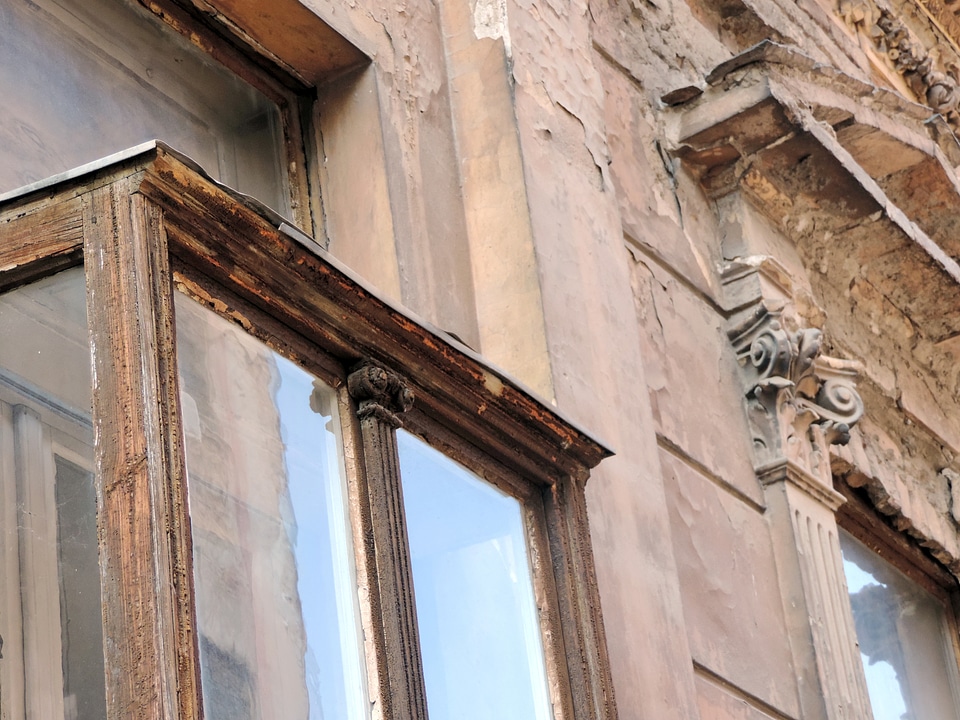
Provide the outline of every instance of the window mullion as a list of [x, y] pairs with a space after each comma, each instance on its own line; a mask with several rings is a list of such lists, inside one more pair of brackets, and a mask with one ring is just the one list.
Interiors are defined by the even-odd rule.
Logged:
[[101, 576], [103, 599], [108, 718], [147, 717], [162, 719], [200, 718], [191, 565], [173, 328], [172, 283], [160, 210], [134, 191], [133, 177], [91, 191], [85, 198], [83, 213], [84, 254], [87, 277], [87, 300], [93, 364]]
[[383, 700], [387, 705], [385, 717], [395, 720], [427, 720], [426, 699], [413, 587], [413, 578], [399, 470], [399, 460], [395, 430], [402, 424], [398, 415], [411, 407], [413, 394], [399, 376], [375, 365], [365, 364], [348, 376], [348, 385], [351, 396], [357, 401], [366, 485], [366, 500], [369, 510], [384, 635], [382, 673]]
[[561, 675], [560, 701], [565, 706], [569, 703], [573, 718], [616, 718], [617, 714], [600, 609], [600, 599], [594, 567], [583, 478], [570, 475], [543, 492], [544, 512], [549, 551], [541, 556], [541, 562], [550, 562], [556, 586], [559, 619], [557, 635], [562, 635], [562, 643], [551, 637], [552, 647], [548, 644], [548, 654], [553, 653], [553, 662], [565, 662], [566, 672]]

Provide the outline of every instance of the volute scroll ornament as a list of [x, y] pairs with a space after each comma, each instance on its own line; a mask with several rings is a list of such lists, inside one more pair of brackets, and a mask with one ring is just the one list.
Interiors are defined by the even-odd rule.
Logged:
[[414, 401], [414, 394], [403, 378], [391, 371], [371, 362], [363, 362], [347, 377], [349, 394], [359, 403], [358, 416], [362, 419], [368, 416], [374, 416], [391, 426], [399, 427], [403, 424], [398, 416], [411, 408]]
[[822, 354], [822, 332], [816, 328], [786, 329], [781, 312], [760, 307], [755, 313], [729, 333], [737, 353], [743, 374], [745, 398], [753, 439], [757, 470], [788, 461], [801, 468], [828, 487], [831, 483], [828, 453], [829, 445], [849, 443], [851, 427], [862, 417], [864, 406], [854, 384], [861, 368], [857, 362], [828, 357]]

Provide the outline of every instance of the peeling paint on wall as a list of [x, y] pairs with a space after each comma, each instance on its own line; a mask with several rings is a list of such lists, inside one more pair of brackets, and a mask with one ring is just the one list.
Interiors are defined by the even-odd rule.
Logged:
[[503, 40], [505, 52], [508, 58], [512, 57], [511, 41], [507, 19], [507, 9], [506, 0], [476, 0], [473, 6], [473, 24], [474, 34], [477, 39], [489, 38], [494, 40], [499, 39]]

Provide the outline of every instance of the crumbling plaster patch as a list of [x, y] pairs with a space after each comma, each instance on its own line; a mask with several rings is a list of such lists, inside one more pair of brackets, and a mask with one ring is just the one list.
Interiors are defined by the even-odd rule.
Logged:
[[[892, 517], [895, 525], [915, 538], [955, 572], [960, 571], [960, 546], [955, 522], [950, 518], [950, 487], [941, 470], [952, 467], [960, 444], [960, 414], [956, 399], [960, 394], [960, 370], [955, 354], [942, 344], [934, 343], [866, 277], [870, 263], [862, 264], [851, 250], [851, 243], [870, 243], [881, 235], [870, 226], [879, 220], [867, 218], [863, 232], [847, 236], [848, 242], [837, 243], [813, 221], [807, 228], [797, 225], [780, 225], [800, 253], [803, 275], [824, 318], [823, 326], [830, 354], [862, 360], [866, 375], [861, 383], [867, 414], [849, 449], [839, 451], [859, 474], [851, 483], [864, 486], [877, 509]], [[904, 268], [903, 272], [923, 272], [923, 268]]]
[[688, 6], [680, 0], [649, 2], [639, 0], [592, 0], [590, 7], [594, 45], [636, 82], [646, 101], [649, 124], [656, 126], [658, 99], [664, 92], [688, 85], [699, 85], [710, 68], [729, 58], [732, 53], [695, 18]]
[[[585, 147], [595, 169], [593, 173], [599, 188], [609, 187], [608, 167], [610, 158], [603, 115], [603, 88], [592, 58], [590, 25], [587, 4], [579, 0], [513, 0], [508, 12], [509, 30], [513, 52], [513, 82], [544, 108], [541, 137], [563, 139], [567, 135], [567, 157], [573, 162], [583, 164], [581, 156]], [[550, 121], [557, 107], [579, 125], [579, 131], [572, 135], [559, 123]]]
[[473, 0], [473, 11], [472, 15], [474, 36], [478, 39], [486, 38], [503, 41], [504, 49], [507, 58], [511, 58], [512, 52], [511, 41], [507, 16], [507, 0]]
[[[814, 296], [824, 315], [823, 329], [830, 342], [829, 354], [860, 359], [866, 367], [862, 385], [867, 414], [849, 452], [851, 465], [860, 473], [851, 483], [865, 486], [875, 506], [955, 572], [960, 571], [960, 548], [956, 525], [950, 517], [949, 485], [940, 471], [953, 465], [960, 442], [960, 414], [956, 399], [960, 393], [960, 369], [953, 352], [932, 341], [866, 277], [868, 266], [858, 261], [847, 243], [836, 243], [813, 222], [808, 228], [782, 225], [798, 249]], [[868, 219], [860, 243], [880, 235], [869, 226], [878, 221]], [[904, 268], [903, 272], [923, 272], [923, 268]]]
[[950, 473], [955, 471], [960, 439], [957, 359], [917, 333], [908, 319], [866, 281], [854, 280], [847, 293], [814, 274], [814, 288], [828, 315], [824, 328], [834, 347], [833, 352], [864, 360], [866, 376], [859, 386], [868, 411], [849, 447], [838, 451], [844, 462], [837, 466], [841, 473], [850, 473], [850, 485], [865, 487], [876, 509], [892, 518], [894, 525], [914, 537], [955, 573], [960, 572], [960, 544], [957, 521], [952, 517]]
[[[945, 449], [923, 433], [914, 433], [901, 416], [899, 420], [900, 428], [891, 428], [881, 419], [879, 423], [868, 417], [854, 433], [849, 447], [838, 452], [834, 462], [836, 472], [843, 475], [850, 486], [864, 489], [874, 507], [889, 518], [894, 527], [910, 536], [955, 574], [960, 574], [960, 542], [953, 513], [956, 490], [952, 481], [958, 476], [954, 467], [937, 467], [948, 462], [953, 453]], [[897, 419], [891, 418], [891, 424], [897, 424]]]

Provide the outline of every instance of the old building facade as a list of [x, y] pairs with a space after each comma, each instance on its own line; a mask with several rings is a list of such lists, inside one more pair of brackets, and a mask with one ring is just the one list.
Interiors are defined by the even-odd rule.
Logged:
[[0, 8], [0, 249], [0, 718], [422, 718], [802, 720], [960, 717], [957, 574], [960, 570], [960, 239], [960, 9], [944, 0], [276, 0], [12, 0]]

